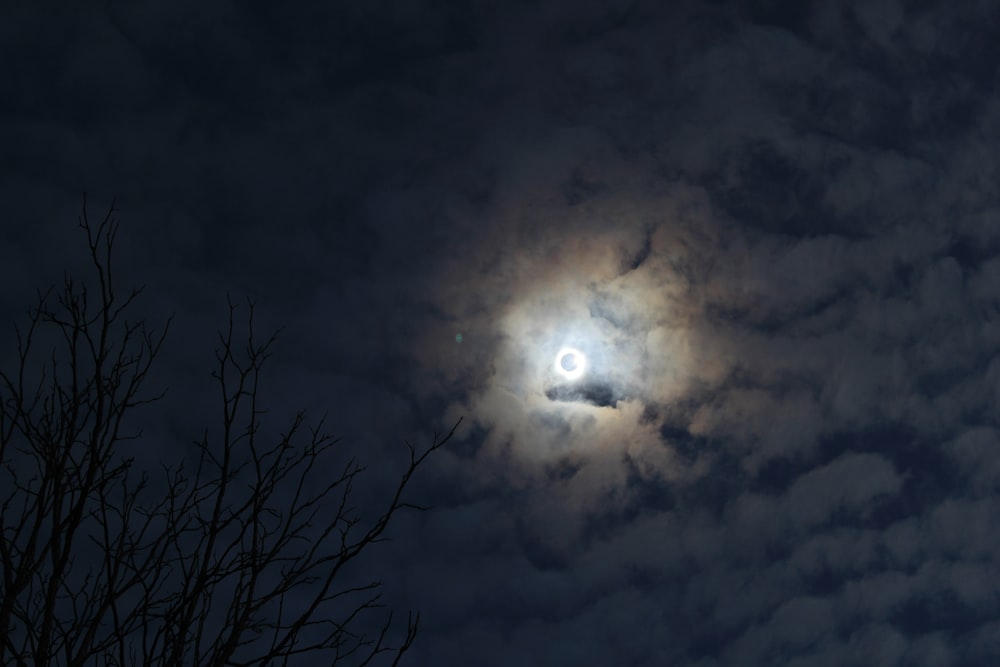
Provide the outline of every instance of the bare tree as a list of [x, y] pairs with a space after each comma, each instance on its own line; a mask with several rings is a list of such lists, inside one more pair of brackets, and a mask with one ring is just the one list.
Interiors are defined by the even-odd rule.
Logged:
[[[363, 468], [354, 458], [338, 464], [338, 442], [298, 414], [279, 437], [264, 437], [258, 400], [261, 369], [276, 338], [255, 339], [251, 303], [245, 336], [237, 334], [236, 307], [230, 302], [228, 326], [220, 335], [213, 376], [220, 390], [221, 428], [218, 437], [205, 434], [194, 443], [196, 455], [188, 465], [163, 465], [157, 470], [141, 470], [128, 451], [141, 444], [141, 432], [128, 430], [133, 409], [163, 397], [143, 391], [170, 324], [157, 333], [142, 319], [127, 319], [142, 289], [119, 292], [113, 281], [112, 249], [118, 228], [113, 205], [100, 224], [88, 221], [85, 202], [79, 224], [86, 235], [93, 276], [91, 284], [66, 277], [60, 289], [39, 294], [25, 328], [17, 328], [17, 368], [0, 374], [0, 525], [0, 665], [247, 665], [294, 664], [297, 655], [331, 664], [370, 665], [382, 661], [396, 665], [414, 640], [420, 615], [410, 614], [401, 628], [380, 602], [381, 581], [357, 581], [346, 569], [385, 537], [386, 528], [401, 509], [416, 508], [403, 497], [412, 477], [430, 454], [445, 444], [457, 428], [420, 449], [407, 442], [405, 467], [379, 510], [366, 514], [352, 503]], [[37, 352], [46, 333], [54, 334], [52, 347]]]

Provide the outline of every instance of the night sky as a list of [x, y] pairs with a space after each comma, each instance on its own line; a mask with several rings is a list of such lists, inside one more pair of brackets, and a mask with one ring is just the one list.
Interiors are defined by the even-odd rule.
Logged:
[[[86, 265], [84, 238], [75, 226], [85, 191], [91, 217], [119, 208], [118, 278], [147, 286], [139, 308], [155, 324], [175, 318], [151, 385], [169, 387], [167, 398], [144, 412], [143, 457], [174, 461], [218, 414], [210, 371], [228, 300], [255, 299], [260, 330], [285, 327], [266, 370], [264, 396], [274, 432], [298, 408], [308, 409], [370, 466], [362, 497], [375, 499], [404, 459], [403, 438], [423, 444], [464, 416], [459, 433], [416, 479], [411, 498], [434, 509], [402, 516], [365, 566], [385, 579], [387, 603], [422, 612], [420, 633], [404, 664], [497, 666], [1000, 665], [1000, 12], [997, 3], [869, 0], [819, 2], [338, 0], [289, 3], [111, 0], [62, 9], [11, 1], [0, 12], [0, 291], [7, 361], [14, 322], [41, 288]], [[561, 377], [555, 357], [568, 346], [587, 364], [579, 379]]]

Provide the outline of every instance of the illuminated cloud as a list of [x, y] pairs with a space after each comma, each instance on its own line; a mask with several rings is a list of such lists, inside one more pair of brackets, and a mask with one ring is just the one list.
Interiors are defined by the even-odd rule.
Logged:
[[[87, 31], [54, 17], [0, 22], [10, 70], [39, 89], [5, 117], [3, 144], [12, 159], [0, 191], [25, 229], [15, 244], [2, 248], [7, 301], [59, 275], [69, 253], [63, 223], [74, 220], [80, 188], [118, 194], [135, 239], [122, 260], [178, 322], [171, 385], [195, 382], [225, 290], [257, 296], [271, 323], [288, 325], [275, 366], [277, 411], [330, 409], [347, 446], [379, 463], [393, 460], [400, 437], [427, 436], [464, 416], [463, 431], [420, 488], [439, 508], [400, 528], [400, 550], [389, 557], [408, 601], [428, 618], [420, 664], [918, 664], [997, 664], [997, 498], [998, 345], [1000, 103], [994, 90], [999, 14], [989, 3], [960, 8], [953, 3], [583, 2], [483, 3], [475, 10], [448, 3], [317, 4], [308, 16], [270, 9], [235, 20], [232, 8], [193, 13], [181, 5], [90, 17]], [[178, 391], [169, 409], [171, 439], [192, 414], [212, 418], [203, 404]], [[587, 373], [569, 382], [553, 366], [564, 346], [585, 353]], [[20, 50], [44, 43], [37, 67]], [[188, 42], [165, 38], [171, 25], [183, 26]]]

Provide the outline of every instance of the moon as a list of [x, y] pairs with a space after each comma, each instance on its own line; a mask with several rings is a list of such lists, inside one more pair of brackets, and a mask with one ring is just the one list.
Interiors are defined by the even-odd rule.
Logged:
[[555, 367], [556, 372], [563, 377], [569, 380], [577, 379], [583, 375], [586, 367], [586, 359], [582, 352], [576, 349], [568, 347], [563, 347], [556, 356]]

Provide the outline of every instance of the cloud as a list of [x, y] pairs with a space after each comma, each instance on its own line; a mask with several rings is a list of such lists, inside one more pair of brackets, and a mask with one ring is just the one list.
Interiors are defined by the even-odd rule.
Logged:
[[[83, 188], [122, 195], [126, 270], [148, 278], [156, 303], [179, 311], [173, 380], [182, 387], [202, 370], [195, 346], [210, 342], [213, 312], [227, 289], [261, 297], [263, 318], [289, 325], [275, 370], [277, 412], [331, 405], [357, 450], [388, 462], [402, 433], [420, 440], [464, 414], [463, 429], [419, 488], [441, 508], [398, 530], [405, 552], [386, 556], [403, 599], [426, 611], [425, 663], [666, 664], [990, 664], [997, 657], [994, 569], [999, 326], [1000, 235], [997, 224], [999, 104], [992, 90], [996, 9], [885, 2], [790, 8], [774, 3], [530, 3], [475, 10], [418, 3], [382, 3], [375, 9], [313, 8], [306, 14], [240, 11], [220, 2], [194, 17], [182, 6], [80, 15], [90, 40], [26, 14], [6, 25], [25, 40], [50, 34], [45, 61], [14, 60], [17, 39], [6, 40], [10, 96], [0, 137], [13, 157], [0, 191], [22, 222], [17, 253], [5, 248], [6, 304], [73, 261], [67, 235]], [[575, 385], [552, 375], [553, 356], [566, 344], [585, 351], [593, 371]], [[207, 409], [183, 392], [169, 408], [171, 429]]]
[[[707, 608], [718, 626], [685, 639], [659, 625], [690, 664], [707, 661], [797, 660], [796, 664], [946, 663], [957, 658], [947, 639], [960, 630], [941, 617], [919, 627], [909, 620], [929, 596], [954, 594], [961, 610], [985, 604], [961, 593], [966, 555], [940, 554], [935, 545], [970, 543], [979, 530], [952, 539], [949, 527], [968, 532], [978, 510], [954, 509], [947, 497], [965, 491], [940, 485], [922, 499], [915, 495], [930, 477], [918, 451], [946, 452], [975, 477], [975, 494], [991, 493], [987, 448], [996, 429], [986, 425], [940, 449], [974, 415], [993, 414], [991, 280], [994, 259], [961, 251], [954, 229], [957, 212], [942, 207], [953, 187], [935, 166], [958, 145], [906, 151], [898, 139], [878, 137], [902, 102], [893, 86], [848, 58], [829, 77], [814, 78], [824, 56], [814, 43], [745, 24], [733, 44], [722, 42], [690, 55], [677, 78], [698, 91], [654, 154], [623, 150], [642, 131], [626, 132], [612, 120], [577, 115], [606, 131], [558, 130], [491, 157], [492, 190], [467, 234], [450, 239], [451, 259], [438, 266], [429, 289], [456, 327], [492, 332], [482, 356], [450, 357], [455, 369], [433, 356], [441, 387], [468, 391], [459, 404], [483, 426], [483, 446], [468, 473], [507, 476], [542, 508], [527, 521], [538, 528], [530, 550], [547, 543], [555, 557], [538, 566], [564, 568], [596, 591], [621, 587], [636, 566], [658, 582], [689, 576], [686, 594], [648, 587], [660, 604], [696, 618]], [[572, 389], [545, 388], [540, 369], [551, 362], [546, 351], [573, 336], [595, 341], [610, 368], [598, 384]], [[663, 484], [672, 500], [657, 508], [638, 500], [648, 487], [628, 483], [630, 469], [650, 484]], [[579, 58], [576, 70], [598, 79], [613, 59]], [[989, 247], [983, 224], [959, 222], [976, 248]], [[836, 105], [805, 108], [806, 90], [827, 90]], [[898, 444], [873, 434], [903, 423], [911, 434]], [[919, 563], [938, 557], [955, 578], [941, 579]], [[717, 653], [704, 643], [734, 633], [742, 638]], [[574, 570], [574, 560], [600, 559], [603, 572]], [[540, 472], [560, 458], [572, 462], [558, 478]], [[696, 509], [715, 494], [718, 510], [704, 514]], [[860, 90], [857, 107], [837, 107]], [[915, 120], [908, 137], [930, 131]]]

